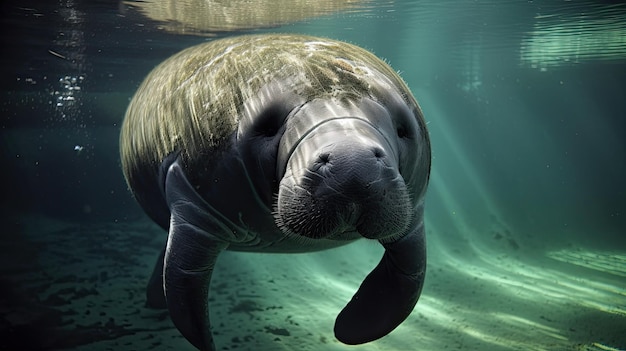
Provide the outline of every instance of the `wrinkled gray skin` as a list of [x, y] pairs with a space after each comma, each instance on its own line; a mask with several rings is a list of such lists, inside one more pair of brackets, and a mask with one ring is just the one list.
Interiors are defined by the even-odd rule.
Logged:
[[[188, 340], [200, 350], [215, 350], [209, 322], [208, 294], [212, 271], [221, 250], [265, 252], [307, 252], [340, 246], [361, 238], [377, 240], [385, 247], [385, 253], [380, 262], [366, 278], [352, 299], [337, 317], [334, 330], [337, 339], [347, 344], [362, 344], [387, 335], [411, 314], [422, 289], [426, 262], [423, 210], [423, 198], [430, 168], [430, 146], [421, 112], [408, 92], [389, 87], [378, 89], [376, 95], [341, 102], [331, 97], [307, 99], [277, 83], [265, 85], [255, 97], [245, 101], [245, 113], [230, 137], [228, 145], [202, 174], [202, 187], [192, 184], [197, 177], [186, 173], [185, 160], [180, 151], [173, 152], [164, 159], [156, 172], [146, 172], [143, 177], [153, 176], [159, 189], [132, 189], [142, 200], [142, 205], [152, 218], [169, 230], [167, 245], [156, 265], [147, 290], [148, 307], [168, 307], [175, 325]], [[379, 78], [374, 75], [368, 84], [375, 86]]]

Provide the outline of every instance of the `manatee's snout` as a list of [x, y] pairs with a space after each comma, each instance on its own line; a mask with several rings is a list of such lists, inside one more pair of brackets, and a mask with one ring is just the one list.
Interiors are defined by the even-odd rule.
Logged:
[[358, 119], [342, 119], [324, 123], [303, 139], [295, 149], [288, 163], [285, 175], [281, 181], [278, 199], [277, 220], [280, 226], [288, 232], [311, 238], [348, 239], [358, 235], [372, 239], [381, 239], [405, 233], [411, 218], [411, 210], [410, 201], [406, 185], [399, 171], [397, 158], [389, 141], [371, 125]]
[[382, 147], [359, 143], [351, 140], [331, 144], [319, 150], [309, 163], [303, 170], [301, 184], [309, 189], [315, 198], [337, 201], [342, 199], [349, 200], [346, 204], [353, 213], [356, 209], [360, 210], [370, 201], [382, 196], [396, 179], [398, 175]]

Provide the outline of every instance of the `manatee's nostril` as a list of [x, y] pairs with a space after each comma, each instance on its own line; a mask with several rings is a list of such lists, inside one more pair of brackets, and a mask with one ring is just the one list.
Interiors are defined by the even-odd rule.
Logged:
[[318, 156], [319, 163], [327, 164], [330, 160], [330, 154], [328, 153], [323, 153]]
[[372, 149], [373, 153], [376, 158], [381, 158], [386, 157], [386, 153], [385, 152], [382, 148], [376, 147]]

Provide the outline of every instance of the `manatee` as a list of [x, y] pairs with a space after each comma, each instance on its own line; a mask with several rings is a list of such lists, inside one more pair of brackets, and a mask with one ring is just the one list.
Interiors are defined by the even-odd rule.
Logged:
[[151, 70], [128, 105], [120, 136], [121, 163], [128, 186], [146, 214], [168, 232], [167, 243], [156, 264], [147, 289], [147, 306], [168, 308], [173, 323], [190, 343], [201, 350], [216, 350], [210, 329], [208, 295], [212, 272], [222, 250], [283, 253], [309, 252], [342, 246], [359, 239], [377, 240], [385, 249], [384, 255], [337, 317], [334, 328], [336, 339], [347, 344], [363, 344], [387, 335], [408, 317], [418, 300], [424, 282], [426, 262], [424, 219], [424, 198], [429, 178], [431, 159], [429, 138], [421, 109], [405, 83], [386, 63], [362, 48], [346, 43], [318, 37], [285, 34], [240, 36], [212, 41], [183, 50]]

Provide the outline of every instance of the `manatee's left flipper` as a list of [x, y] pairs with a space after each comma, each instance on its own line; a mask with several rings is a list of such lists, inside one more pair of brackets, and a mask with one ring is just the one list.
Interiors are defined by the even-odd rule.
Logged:
[[343, 343], [353, 345], [365, 343], [381, 338], [389, 333], [408, 317], [417, 302], [422, 289], [425, 275], [426, 255], [423, 220], [412, 232], [395, 242], [382, 244], [386, 250], [382, 259], [372, 272], [368, 275], [352, 299], [340, 313], [337, 317], [334, 330], [336, 338]]
[[210, 279], [219, 253], [227, 247], [226, 243], [215, 238], [206, 231], [206, 213], [202, 207], [203, 201], [188, 182], [180, 166], [176, 161], [169, 169], [165, 185], [167, 201], [171, 211], [170, 227], [164, 262], [164, 285], [167, 304], [172, 321], [186, 339], [201, 351], [214, 351], [215, 348], [210, 330], [208, 296]]

